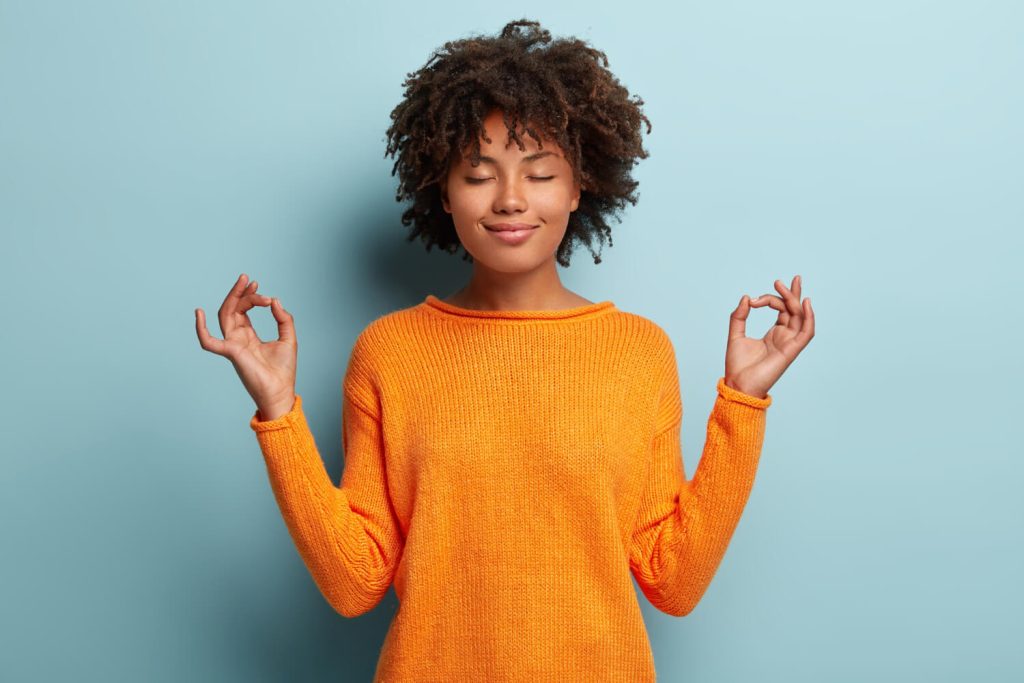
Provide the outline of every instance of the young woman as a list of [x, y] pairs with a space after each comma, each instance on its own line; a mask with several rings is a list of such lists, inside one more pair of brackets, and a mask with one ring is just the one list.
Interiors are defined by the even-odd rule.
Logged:
[[[726, 353], [702, 458], [692, 480], [684, 477], [680, 441], [682, 406], [674, 347], [662, 327], [609, 301], [593, 302], [561, 285], [556, 265], [567, 266], [573, 245], [611, 237], [605, 218], [635, 199], [630, 169], [645, 153], [640, 142], [641, 107], [605, 68], [605, 55], [574, 39], [553, 40], [535, 21], [509, 23], [498, 37], [476, 37], [449, 43], [406, 81], [405, 97], [392, 114], [388, 154], [398, 154], [399, 198], [413, 200], [402, 221], [427, 244], [452, 252], [461, 247], [473, 265], [472, 277], [462, 290], [382, 315], [358, 334], [342, 384], [344, 467], [340, 488], [329, 481], [295, 389], [297, 344], [293, 319], [277, 299], [258, 293], [242, 273], [218, 312], [224, 340], [210, 337], [201, 308], [195, 320], [201, 347], [230, 359], [258, 408], [250, 421], [266, 462], [271, 487], [299, 552], [324, 597], [342, 616], [358, 616], [375, 607], [392, 584], [400, 602], [380, 654], [375, 681], [655, 680], [654, 663], [631, 575], [654, 606], [671, 615], [686, 615], [696, 606], [717, 570], [752, 488], [763, 440], [770, 389], [814, 335], [814, 315], [796, 276], [790, 288], [776, 279], [777, 296], [743, 297], [730, 317]], [[745, 337], [747, 313], [760, 305], [778, 310], [778, 323], [760, 340]], [[265, 342], [256, 336], [246, 312], [267, 305], [278, 323], [279, 339]]]

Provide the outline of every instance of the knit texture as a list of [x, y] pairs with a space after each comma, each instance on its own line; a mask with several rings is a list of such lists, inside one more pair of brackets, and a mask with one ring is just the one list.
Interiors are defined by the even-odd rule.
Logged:
[[693, 611], [715, 575], [753, 487], [770, 401], [734, 390], [719, 378], [702, 456], [692, 479], [685, 480], [681, 449], [682, 406], [675, 350], [666, 332], [653, 321], [604, 301], [556, 311], [481, 311], [458, 307], [430, 295], [417, 305], [385, 314], [367, 325], [354, 342], [343, 382], [342, 438], [345, 460], [340, 486], [330, 481], [304, 414], [300, 394], [288, 414], [263, 422], [258, 411], [250, 419], [264, 457], [272, 489], [292, 539], [321, 593], [339, 614], [355, 618], [376, 606], [393, 583], [400, 604], [382, 645], [374, 682], [441, 681], [655, 681], [654, 660], [631, 575], [653, 606], [677, 617]]

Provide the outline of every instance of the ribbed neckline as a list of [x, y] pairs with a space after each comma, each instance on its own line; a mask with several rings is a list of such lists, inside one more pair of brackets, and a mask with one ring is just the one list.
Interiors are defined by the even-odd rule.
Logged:
[[432, 294], [428, 294], [421, 305], [430, 312], [450, 317], [470, 319], [498, 321], [506, 320], [523, 321], [529, 320], [554, 321], [586, 319], [614, 311], [616, 307], [612, 301], [606, 300], [571, 308], [552, 310], [481, 310], [464, 308], [444, 301]]

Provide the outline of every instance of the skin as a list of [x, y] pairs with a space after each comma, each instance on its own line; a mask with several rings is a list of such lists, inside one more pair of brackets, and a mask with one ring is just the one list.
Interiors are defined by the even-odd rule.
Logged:
[[[291, 411], [295, 398], [294, 392], [297, 360], [297, 340], [292, 316], [284, 309], [279, 300], [257, 293], [258, 282], [249, 280], [243, 272], [229, 291], [218, 311], [218, 319], [224, 338], [220, 340], [212, 337], [206, 327], [205, 313], [202, 308], [195, 309], [197, 333], [201, 348], [229, 359], [247, 390], [254, 400], [262, 420], [276, 419]], [[278, 326], [278, 339], [265, 342], [259, 339], [248, 317], [248, 311], [256, 306], [269, 306]]]
[[[520, 131], [525, 147], [523, 151], [511, 140], [500, 110], [495, 109], [483, 120], [484, 132], [480, 139], [482, 156], [494, 159], [472, 167], [468, 149], [454, 159], [441, 185], [443, 208], [451, 215], [460, 241], [473, 258], [473, 272], [468, 285], [443, 300], [465, 308], [484, 310], [553, 310], [594, 303], [562, 286], [557, 269], [556, 252], [565, 234], [571, 213], [579, 207], [581, 187], [573, 178], [573, 169], [557, 144], [547, 139], [540, 145], [530, 136]], [[496, 238], [484, 226], [502, 222], [531, 224], [539, 226], [525, 243], [510, 246]], [[531, 155], [547, 153], [543, 158], [530, 160]]]
[[[764, 294], [754, 298], [744, 295], [730, 316], [725, 363], [725, 383], [732, 388], [759, 398], [765, 398], [768, 392], [815, 335], [815, 320], [810, 298], [801, 298], [802, 276], [795, 275], [789, 288], [780, 280], [775, 280], [774, 285], [780, 296]], [[760, 339], [746, 337], [745, 326], [750, 310], [766, 306], [779, 311], [775, 325]]]
[[[524, 136], [525, 150], [510, 140], [498, 109], [484, 119], [486, 139], [481, 138], [481, 154], [495, 160], [473, 168], [465, 155], [454, 160], [441, 184], [444, 209], [451, 214], [461, 242], [474, 259], [474, 270], [468, 285], [444, 300], [460, 307], [483, 310], [556, 310], [594, 303], [565, 288], [559, 280], [555, 255], [567, 227], [570, 213], [578, 207], [581, 187], [573, 180], [572, 169], [559, 148], [550, 141], [540, 146], [529, 136]], [[207, 330], [204, 310], [195, 308], [197, 335], [202, 349], [229, 358], [249, 394], [253, 397], [262, 420], [274, 420], [293, 410], [298, 347], [293, 318], [277, 299], [257, 293], [258, 283], [242, 273], [231, 288], [217, 313], [224, 339], [215, 339]], [[729, 318], [724, 377], [728, 387], [762, 399], [814, 336], [814, 315], [809, 298], [801, 298], [801, 278], [797, 274], [788, 288], [780, 279], [773, 282], [778, 295], [764, 294], [752, 299], [744, 294]], [[538, 231], [522, 245], [508, 245], [489, 234], [483, 226], [500, 222], [538, 224]], [[256, 334], [247, 313], [256, 306], [269, 306], [278, 326], [279, 339], [263, 342]], [[745, 326], [751, 309], [766, 306], [779, 312], [775, 325], [760, 339], [746, 337]], [[525, 158], [542, 150], [555, 153], [532, 162]], [[466, 178], [481, 178], [475, 184]]]

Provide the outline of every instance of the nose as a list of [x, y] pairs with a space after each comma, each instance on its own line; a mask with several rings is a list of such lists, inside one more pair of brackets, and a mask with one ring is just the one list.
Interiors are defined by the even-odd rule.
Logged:
[[498, 182], [498, 191], [493, 204], [493, 210], [497, 213], [504, 213], [523, 212], [527, 207], [527, 202], [519, 182], [514, 178], [510, 177]]

